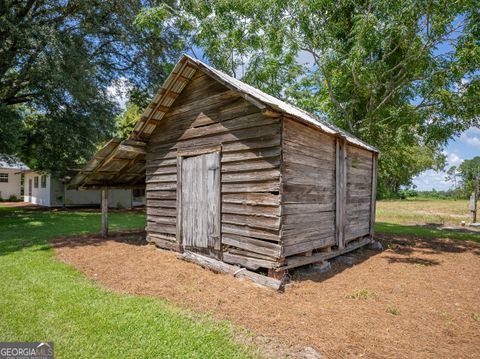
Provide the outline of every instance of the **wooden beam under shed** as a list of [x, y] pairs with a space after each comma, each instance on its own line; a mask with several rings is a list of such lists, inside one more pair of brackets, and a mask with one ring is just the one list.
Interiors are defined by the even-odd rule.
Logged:
[[272, 278], [250, 271], [245, 268], [237, 267], [215, 259], [197, 253], [186, 251], [182, 254], [177, 254], [177, 258], [198, 264], [203, 267], [218, 273], [232, 274], [234, 277], [247, 279], [257, 284], [261, 285], [280, 291], [284, 290], [285, 281]]

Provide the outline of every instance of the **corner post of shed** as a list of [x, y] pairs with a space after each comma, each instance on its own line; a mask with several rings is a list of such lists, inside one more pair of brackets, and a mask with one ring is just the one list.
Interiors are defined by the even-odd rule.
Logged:
[[336, 213], [335, 217], [336, 225], [336, 243], [339, 249], [343, 249], [345, 246], [344, 232], [345, 224], [346, 192], [347, 188], [346, 177], [347, 179], [346, 144], [346, 140], [341, 137], [337, 137], [336, 142], [336, 187], [335, 185], [336, 192]]
[[108, 235], [108, 186], [107, 188], [106, 186], [102, 188], [101, 193], [101, 200], [102, 220], [102, 237], [107, 239]]
[[372, 169], [371, 192], [371, 200], [370, 211], [371, 209], [370, 218], [370, 229], [369, 234], [372, 240], [374, 235], [374, 230], [376, 211], [376, 207], [377, 185], [378, 162], [378, 153], [373, 153], [372, 156]]

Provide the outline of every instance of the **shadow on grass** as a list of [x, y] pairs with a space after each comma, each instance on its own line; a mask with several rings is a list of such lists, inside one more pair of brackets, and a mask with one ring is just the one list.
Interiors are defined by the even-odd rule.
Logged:
[[75, 236], [67, 236], [53, 239], [51, 242], [53, 247], [58, 248], [66, 247], [71, 248], [86, 246], [97, 246], [102, 245], [105, 241], [110, 240], [122, 243], [138, 246], [147, 245], [145, 229], [133, 229], [131, 230], [122, 230], [111, 232], [106, 240], [99, 234], [90, 234]]
[[[70, 236], [82, 236], [100, 233], [101, 214], [98, 210], [90, 209], [80, 209], [54, 210], [42, 207], [0, 207], [0, 256], [7, 255], [14, 252], [27, 250], [36, 251], [47, 251], [50, 247], [49, 241], [55, 238]], [[129, 211], [125, 210], [113, 210], [109, 216], [109, 223], [111, 232], [128, 230], [141, 231], [145, 228], [145, 213], [138, 210]]]
[[392, 234], [413, 236], [417, 237], [436, 238], [444, 238], [462, 241], [471, 241], [480, 242], [480, 231], [472, 230], [464, 228], [441, 228], [442, 224], [430, 223], [422, 225], [404, 225], [382, 222], [377, 222], [375, 225], [375, 229], [376, 233]]
[[[470, 252], [476, 255], [480, 255], [480, 233], [472, 231], [467, 233], [435, 228], [430, 224], [413, 226], [409, 226], [386, 223], [377, 223], [375, 228], [377, 233], [375, 237], [383, 242], [386, 247], [399, 255], [407, 256], [412, 256], [419, 253], [424, 254], [459, 253]], [[419, 261], [403, 259], [405, 263], [425, 265], [435, 265], [434, 260], [426, 259], [431, 263], [422, 263], [423, 258]], [[392, 262], [402, 260], [397, 258], [392, 258]]]

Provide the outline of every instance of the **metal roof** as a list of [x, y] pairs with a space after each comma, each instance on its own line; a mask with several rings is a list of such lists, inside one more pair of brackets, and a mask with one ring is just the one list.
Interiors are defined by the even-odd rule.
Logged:
[[209, 75], [216, 80], [237, 93], [245, 99], [262, 110], [282, 113], [299, 121], [307, 124], [328, 134], [344, 138], [347, 142], [370, 151], [379, 152], [376, 148], [368, 144], [347, 132], [331, 124], [324, 121], [317, 116], [307, 112], [293, 105], [280, 100], [235, 78], [228, 75], [202, 62], [187, 55], [183, 55], [165, 82], [155, 96], [136, 125], [130, 137], [131, 139], [147, 141], [160, 121], [183, 89], [186, 86], [197, 70], [199, 70]]
[[29, 169], [30, 168], [16, 158], [15, 157], [9, 158], [11, 157], [6, 157], [10, 160], [0, 160], [0, 169], [14, 169], [22, 171], [28, 171]]

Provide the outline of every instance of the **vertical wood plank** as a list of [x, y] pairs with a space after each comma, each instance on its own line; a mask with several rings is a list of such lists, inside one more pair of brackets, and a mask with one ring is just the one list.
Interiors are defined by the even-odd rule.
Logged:
[[377, 188], [378, 158], [378, 154], [376, 153], [372, 153], [372, 173], [371, 196], [371, 204], [370, 209], [371, 207], [370, 220], [370, 235], [373, 239], [374, 231], [375, 220], [376, 210], [376, 196]]
[[108, 236], [108, 189], [107, 187], [103, 187], [101, 193], [101, 200], [102, 220], [102, 234], [103, 238], [107, 238]]
[[335, 188], [336, 192], [336, 242], [339, 249], [343, 249], [345, 246], [344, 230], [345, 226], [346, 188], [346, 178], [347, 174], [346, 161], [346, 144], [344, 139], [338, 138], [336, 140], [336, 184]]
[[208, 246], [216, 250], [220, 250], [220, 172], [220, 152], [214, 152], [205, 156], [207, 162], [206, 171], [207, 175], [206, 184], [207, 188], [206, 193], [207, 216], [208, 240], [209, 241]]
[[182, 230], [182, 182], [183, 184], [182, 178], [183, 174], [182, 167], [182, 156], [177, 156], [177, 180], [176, 203], [176, 239], [180, 249], [183, 249]]
[[284, 257], [284, 236], [283, 219], [285, 203], [284, 202], [285, 197], [284, 196], [284, 186], [286, 182], [284, 178], [285, 164], [285, 134], [286, 120], [284, 116], [282, 116], [280, 124], [280, 147], [281, 151], [279, 168], [280, 172], [280, 179], [279, 177], [280, 187], [279, 195], [280, 211], [279, 213], [280, 219], [279, 244], [280, 246], [280, 257]]
[[341, 197], [342, 205], [342, 224], [341, 228], [342, 232], [342, 240], [341, 245], [339, 249], [345, 248], [345, 233], [346, 221], [347, 199], [347, 195], [348, 187], [347, 189], [348, 171], [348, 160], [347, 141], [343, 138], [342, 146], [343, 150], [341, 158], [342, 162], [342, 193]]
[[[195, 167], [193, 175], [198, 181], [195, 188], [192, 190], [196, 192], [197, 197], [193, 204], [195, 209], [195, 214], [194, 214], [197, 225], [192, 227], [193, 232], [194, 230], [195, 246], [203, 248], [208, 248], [208, 214], [207, 191], [207, 171], [206, 160], [208, 155], [201, 155], [193, 158], [195, 159]], [[197, 227], [197, 231], [195, 231], [195, 227]]]

